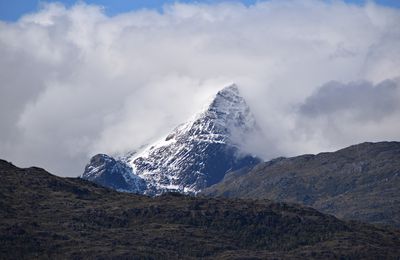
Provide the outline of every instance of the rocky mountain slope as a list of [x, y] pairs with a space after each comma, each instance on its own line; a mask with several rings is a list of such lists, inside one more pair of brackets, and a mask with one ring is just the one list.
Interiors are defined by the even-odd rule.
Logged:
[[89, 163], [85, 168], [84, 179], [95, 182], [103, 186], [118, 190], [133, 191], [140, 191], [146, 189], [146, 184], [143, 179], [136, 175], [132, 174], [132, 168], [128, 165], [107, 155], [103, 154], [99, 154], [92, 157]]
[[279, 201], [300, 203], [317, 209], [325, 213], [332, 214], [340, 218], [360, 220], [372, 223], [387, 224], [400, 227], [400, 142], [381, 142], [379, 143], [364, 143], [356, 145], [331, 153], [322, 153], [315, 155], [304, 155], [291, 158], [279, 158], [271, 161], [258, 164], [249, 171], [232, 172], [227, 174], [223, 181], [207, 189], [204, 193], [211, 196], [220, 196], [236, 198], [269, 199]]
[[193, 259], [197, 258], [208, 259], [269, 259], [396, 259], [400, 257], [400, 232], [393, 229], [386, 229], [353, 222], [346, 222], [312, 209], [299, 206], [265, 201], [192, 197], [176, 194], [166, 194], [155, 198], [127, 193], [120, 193], [81, 179], [56, 177], [39, 168], [20, 169], [5, 161], [0, 160], [0, 259], [57, 259], [62, 258], [89, 259]]
[[[144, 150], [137, 153], [129, 153], [121, 158], [115, 159], [105, 155], [95, 155], [86, 167], [82, 178], [93, 181], [101, 185], [124, 191], [154, 195], [169, 191], [176, 191], [186, 193], [196, 193], [207, 187], [221, 181], [227, 171], [253, 166], [261, 161], [257, 158], [241, 151], [239, 143], [245, 142], [247, 137], [259, 134], [257, 124], [244, 99], [240, 95], [236, 85], [231, 85], [219, 91], [208, 106], [191, 120], [179, 126], [168, 135], [158, 142], [147, 146]], [[109, 159], [115, 161], [120, 167], [108, 164]]]

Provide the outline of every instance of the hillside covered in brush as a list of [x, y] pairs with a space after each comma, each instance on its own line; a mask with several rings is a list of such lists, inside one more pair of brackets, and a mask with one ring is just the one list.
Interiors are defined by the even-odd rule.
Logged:
[[195, 197], [172, 193], [153, 198], [147, 196], [116, 192], [81, 179], [56, 177], [42, 169], [34, 167], [23, 169], [1, 160], [0, 165], [0, 259], [65, 258], [130, 258], [134, 257], [152, 259], [171, 258], [210, 258], [231, 259], [248, 257], [259, 258], [287, 258], [328, 259], [333, 258], [360, 259], [395, 258], [400, 257], [400, 232], [393, 229], [385, 229], [365, 224], [343, 221], [310, 208], [265, 200], [249, 200]]
[[400, 227], [400, 142], [380, 142], [378, 143], [364, 143], [348, 147], [335, 152], [312, 155], [305, 155], [289, 158], [280, 158], [258, 164], [250, 170], [239, 171], [228, 173], [223, 181], [206, 190], [205, 194], [212, 196], [220, 196], [232, 198], [269, 199], [275, 201], [297, 203], [312, 207], [325, 213], [334, 215], [340, 218], [351, 220], [358, 220], [371, 223], [389, 225]]

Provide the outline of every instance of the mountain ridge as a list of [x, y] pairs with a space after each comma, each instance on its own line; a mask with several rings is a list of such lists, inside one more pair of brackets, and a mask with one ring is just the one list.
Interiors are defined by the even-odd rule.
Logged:
[[226, 178], [221, 182], [204, 190], [204, 194], [211, 196], [217, 196], [262, 199], [266, 199], [303, 204], [344, 219], [354, 219], [379, 224], [386, 224], [400, 227], [400, 192], [398, 188], [400, 184], [400, 142], [366, 142], [341, 149], [335, 152], [303, 155], [287, 158], [281, 158], [258, 164], [248, 171], [240, 173], [227, 173]]

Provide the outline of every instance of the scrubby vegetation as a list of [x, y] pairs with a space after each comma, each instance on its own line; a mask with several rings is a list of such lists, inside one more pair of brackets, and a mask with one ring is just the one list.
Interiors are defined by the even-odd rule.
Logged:
[[228, 173], [223, 181], [204, 191], [209, 196], [220, 196], [234, 198], [269, 199], [275, 201], [297, 203], [312, 207], [324, 213], [332, 214], [341, 219], [352, 220], [357, 220], [374, 224], [389, 225], [400, 228], [400, 142], [380, 142], [378, 143], [364, 143], [356, 145], [331, 153], [322, 153], [315, 155], [305, 155], [289, 158], [279, 158], [268, 162], [260, 163], [250, 170]]
[[20, 169], [4, 161], [0, 161], [0, 259], [63, 258], [83, 259], [88, 258], [136, 258], [140, 259], [213, 258], [227, 259], [248, 257], [259, 258], [361, 258], [393, 258], [400, 257], [400, 233], [395, 230], [384, 229], [354, 222], [345, 222], [310, 208], [262, 200], [218, 199], [185, 196], [173, 193], [154, 198], [112, 191], [80, 179], [56, 177], [39, 168]]

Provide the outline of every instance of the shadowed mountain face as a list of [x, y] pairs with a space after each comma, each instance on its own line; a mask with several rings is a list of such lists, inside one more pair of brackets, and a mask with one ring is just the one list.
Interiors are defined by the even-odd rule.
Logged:
[[207, 189], [204, 193], [213, 196], [223, 196], [233, 198], [269, 199], [277, 201], [294, 202], [313, 207], [325, 213], [332, 214], [340, 218], [359, 220], [372, 223], [387, 224], [400, 227], [400, 142], [381, 142], [379, 143], [364, 143], [356, 145], [331, 153], [321, 153], [317, 155], [306, 155], [290, 158], [280, 158], [257, 165], [249, 171], [234, 172], [228, 173], [223, 181]]
[[232, 199], [197, 198], [176, 194], [167, 194], [155, 198], [113, 191], [81, 179], [61, 178], [54, 176], [39, 168], [20, 169], [0, 159], [0, 259], [65, 258], [109, 258], [172, 259], [181, 258], [188, 259], [201, 258], [240, 259], [254, 257], [251, 259], [282, 258], [333, 259], [341, 258], [350, 259], [369, 259], [396, 258], [400, 257], [400, 232], [352, 222], [345, 222], [319, 212], [310, 208], [267, 201], [251, 201]]
[[113, 189], [128, 190], [146, 190], [146, 185], [145, 181], [138, 176], [132, 174], [132, 168], [126, 164], [107, 155], [103, 154], [99, 154], [92, 157], [89, 164], [85, 167], [85, 174], [84, 178], [90, 181], [96, 182], [96, 183]]
[[[222, 180], [226, 172], [252, 166], [260, 162], [260, 159], [241, 151], [239, 143], [245, 142], [247, 137], [253, 137], [260, 133], [254, 118], [243, 97], [241, 97], [237, 86], [231, 85], [218, 92], [208, 106], [191, 120], [179, 126], [163, 139], [150, 145], [142, 151], [135, 153], [131, 152], [119, 159], [114, 159], [106, 155], [95, 155], [85, 169], [82, 178], [86, 179], [117, 190], [151, 195], [155, 195], [170, 191], [175, 191], [185, 193], [195, 193]], [[106, 165], [100, 168], [99, 165]]]

